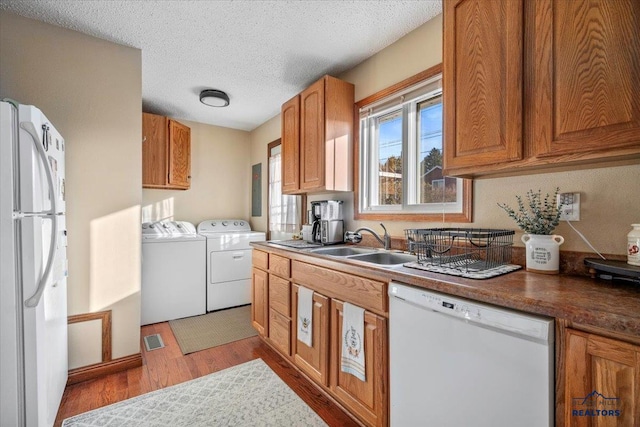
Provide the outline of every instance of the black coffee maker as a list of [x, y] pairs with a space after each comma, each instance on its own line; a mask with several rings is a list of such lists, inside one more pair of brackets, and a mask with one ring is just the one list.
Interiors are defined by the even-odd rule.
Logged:
[[321, 216], [322, 204], [327, 202], [325, 201], [311, 201], [311, 209], [308, 213], [308, 221], [312, 226], [312, 238], [314, 242], [321, 242]]

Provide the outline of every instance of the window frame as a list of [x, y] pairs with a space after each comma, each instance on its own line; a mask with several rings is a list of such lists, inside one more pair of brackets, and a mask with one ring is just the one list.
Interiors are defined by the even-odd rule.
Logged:
[[[462, 194], [461, 198], [462, 204], [460, 212], [431, 213], [416, 211], [414, 207], [401, 211], [396, 210], [392, 212], [387, 209], [376, 207], [375, 209], [361, 212], [361, 199], [364, 195], [360, 194], [361, 169], [367, 169], [365, 163], [370, 156], [360, 159], [360, 113], [361, 109], [434, 77], [442, 73], [442, 64], [438, 64], [387, 88], [382, 90], [359, 101], [354, 104], [354, 220], [380, 220], [440, 222], [472, 222], [472, 179], [463, 179], [461, 187]], [[411, 185], [408, 179], [404, 179], [403, 185], [404, 191], [408, 190], [407, 186]], [[404, 153], [402, 155], [415, 156], [415, 153]], [[410, 158], [409, 161], [410, 168], [414, 167]]]

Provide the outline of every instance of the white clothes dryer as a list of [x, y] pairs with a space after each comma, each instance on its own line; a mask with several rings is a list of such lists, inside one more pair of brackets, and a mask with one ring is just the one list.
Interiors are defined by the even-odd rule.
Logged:
[[156, 323], [175, 319], [206, 314], [206, 262], [205, 257], [206, 239], [197, 234], [193, 224], [182, 221], [161, 221], [142, 224], [142, 278], [141, 301], [141, 325]]
[[252, 249], [249, 242], [265, 241], [265, 232], [251, 231], [248, 221], [237, 219], [227, 220], [209, 220], [201, 222], [197, 229], [198, 233], [207, 238], [206, 248], [207, 280], [207, 312], [251, 303], [251, 289]]

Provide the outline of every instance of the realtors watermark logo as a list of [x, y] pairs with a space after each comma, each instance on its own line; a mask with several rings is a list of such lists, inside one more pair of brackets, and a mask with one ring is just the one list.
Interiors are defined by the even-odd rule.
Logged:
[[572, 416], [577, 417], [617, 417], [621, 416], [622, 410], [620, 409], [621, 403], [619, 397], [607, 397], [595, 390], [584, 397], [572, 398]]

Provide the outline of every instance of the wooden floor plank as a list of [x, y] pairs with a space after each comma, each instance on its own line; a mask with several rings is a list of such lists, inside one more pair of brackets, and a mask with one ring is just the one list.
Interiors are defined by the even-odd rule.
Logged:
[[304, 377], [258, 337], [252, 337], [186, 355], [183, 355], [167, 322], [141, 327], [141, 337], [159, 332], [165, 344], [165, 348], [147, 351], [141, 339], [143, 366], [66, 387], [54, 427], [59, 427], [64, 419], [81, 413], [165, 387], [173, 385], [228, 368], [259, 358], [263, 359], [265, 363], [330, 426], [350, 427], [358, 425], [337, 405], [325, 397]]

